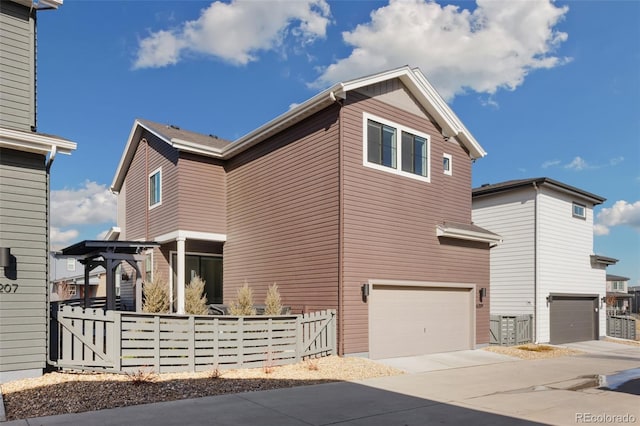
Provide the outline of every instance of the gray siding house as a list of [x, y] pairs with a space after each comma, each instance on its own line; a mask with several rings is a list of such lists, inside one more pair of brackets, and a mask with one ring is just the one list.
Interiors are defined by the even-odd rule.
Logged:
[[0, 0], [0, 114], [0, 383], [15, 379], [41, 375], [47, 359], [48, 273], [49, 171], [57, 153], [69, 154], [77, 146], [73, 142], [54, 136], [38, 133], [36, 127], [36, 15], [38, 7], [57, 8], [63, 1], [50, 0], [35, 2], [23, 0], [17, 1]]

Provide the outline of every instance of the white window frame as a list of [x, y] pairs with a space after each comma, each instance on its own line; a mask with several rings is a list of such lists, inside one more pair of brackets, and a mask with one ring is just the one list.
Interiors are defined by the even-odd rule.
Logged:
[[[363, 111], [363, 138], [362, 142], [363, 150], [363, 165], [366, 167], [406, 177], [425, 182], [430, 182], [431, 170], [431, 138], [428, 134], [374, 115]], [[396, 129], [396, 164], [395, 168], [369, 162], [368, 159], [368, 121], [371, 120]], [[422, 138], [426, 140], [426, 176], [424, 176], [402, 170], [402, 132], [406, 132]]]
[[73, 297], [77, 295], [77, 285], [75, 284], [70, 284], [68, 287], [68, 293], [70, 297]]
[[[453, 165], [452, 162], [452, 155], [450, 154], [444, 153], [443, 156], [443, 172], [445, 175], [452, 176]], [[445, 169], [444, 166], [444, 159], [448, 159], [448, 163], [449, 165], [448, 169]]]
[[[162, 167], [160, 167], [151, 172], [148, 176], [148, 192], [147, 196], [148, 204], [148, 209], [150, 210], [161, 205], [163, 196], [162, 192]], [[151, 205], [151, 178], [157, 174], [158, 175], [159, 189], [159, 200], [155, 203]]]
[[69, 271], [76, 271], [76, 259], [74, 258], [67, 258], [66, 261], [66, 270]]
[[[582, 219], [586, 219], [587, 213], [587, 209], [585, 205], [576, 202], [572, 202], [572, 216], [576, 218]], [[582, 209], [582, 214], [576, 213], [576, 207], [578, 207]]]

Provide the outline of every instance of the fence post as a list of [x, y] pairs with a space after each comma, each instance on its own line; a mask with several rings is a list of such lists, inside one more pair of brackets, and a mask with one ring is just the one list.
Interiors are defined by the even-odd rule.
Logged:
[[296, 317], [296, 349], [295, 360], [297, 364], [302, 360], [303, 356], [303, 351], [304, 337], [302, 320], [303, 316], [298, 314]]
[[154, 330], [153, 334], [154, 344], [154, 368], [157, 373], [160, 373], [161, 364], [160, 341], [160, 315], [156, 315], [154, 318]]
[[116, 311], [108, 311], [113, 315], [114, 319], [114, 326], [112, 344], [113, 342], [112, 357], [114, 364], [114, 369], [117, 371], [121, 371], [121, 350], [122, 334], [121, 317], [121, 313]]
[[189, 366], [192, 372], [196, 372], [195, 363], [195, 316], [190, 315], [188, 320], [189, 330], [188, 332], [189, 336]]
[[238, 319], [237, 325], [238, 329], [237, 333], [238, 339], [237, 337], [238, 357], [238, 366], [241, 367], [243, 366], [244, 358], [244, 317], [240, 316]]

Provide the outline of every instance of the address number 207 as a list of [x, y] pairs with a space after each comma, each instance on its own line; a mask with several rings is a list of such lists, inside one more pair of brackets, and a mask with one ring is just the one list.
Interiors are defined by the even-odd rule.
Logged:
[[16, 293], [18, 289], [19, 285], [17, 284], [6, 284], [4, 285], [0, 284], [0, 293]]

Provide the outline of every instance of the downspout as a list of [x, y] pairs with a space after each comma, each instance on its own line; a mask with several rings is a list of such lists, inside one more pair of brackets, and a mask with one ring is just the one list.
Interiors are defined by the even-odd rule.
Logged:
[[338, 132], [339, 136], [338, 145], [338, 159], [339, 165], [338, 174], [339, 196], [339, 209], [338, 258], [338, 340], [339, 344], [337, 349], [340, 356], [344, 356], [344, 270], [343, 254], [344, 252], [344, 202], [343, 198], [344, 194], [343, 185], [343, 141], [344, 133], [342, 123], [343, 108], [341, 103], [336, 99], [335, 94], [331, 91], [331, 96], [334, 101], [339, 106], [338, 123]]
[[49, 281], [50, 273], [50, 258], [49, 254], [50, 250], [50, 170], [57, 152], [57, 146], [52, 144], [50, 154], [46, 161], [45, 166], [45, 228], [46, 262], [45, 266], [46, 284], [46, 293], [45, 291], [46, 303], [45, 308], [46, 312], [45, 316], [46, 320], [46, 340], [45, 344], [46, 348], [46, 364], [53, 365], [57, 365], [57, 360], [51, 360], [51, 346], [50, 342], [51, 336], [51, 313]]
[[538, 204], [539, 188], [534, 180], [533, 186], [536, 191], [534, 201], [534, 304], [533, 302], [534, 314], [533, 329], [534, 341], [537, 345], [539, 343], [538, 334], [537, 335], [538, 325], [537, 304], [539, 299], [538, 296], [538, 248], [539, 243], [538, 240], [539, 236], [538, 227]]

